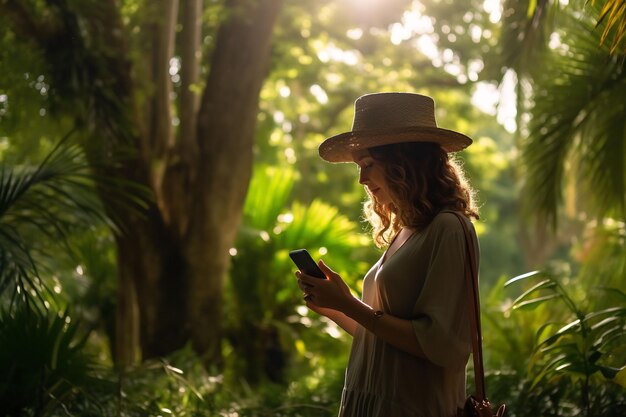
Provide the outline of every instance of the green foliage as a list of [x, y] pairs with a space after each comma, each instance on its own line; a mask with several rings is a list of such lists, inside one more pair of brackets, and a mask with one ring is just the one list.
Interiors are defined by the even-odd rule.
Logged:
[[61, 248], [66, 257], [72, 255], [72, 246], [69, 240], [70, 236], [95, 225], [105, 225], [114, 231], [118, 229], [116, 222], [105, 212], [95, 191], [96, 185], [109, 192], [109, 196], [121, 206], [137, 212], [145, 205], [146, 195], [145, 190], [124, 179], [119, 180], [95, 175], [87, 162], [80, 146], [70, 141], [69, 136], [56, 144], [39, 165], [13, 167], [6, 165], [0, 166], [0, 296], [9, 290], [11, 299], [18, 297], [23, 300], [33, 295], [43, 301], [42, 293], [52, 294], [45, 288], [51, 283], [41, 279], [41, 272], [62, 257], [52, 251]]
[[532, 116], [529, 128], [529, 138], [523, 146], [528, 207], [545, 214], [556, 223], [556, 211], [563, 202], [563, 189], [578, 190], [579, 195], [571, 198], [583, 209], [600, 216], [624, 216], [626, 187], [626, 171], [624, 167], [623, 149], [626, 138], [623, 122], [624, 106], [623, 98], [626, 88], [624, 61], [610, 55], [607, 48], [598, 48], [600, 34], [593, 30], [592, 17], [570, 9], [560, 16], [560, 25], [553, 37], [555, 46], [544, 55], [541, 72], [534, 77]]
[[67, 243], [66, 236], [80, 225], [108, 221], [94, 192], [93, 180], [81, 150], [77, 145], [61, 142], [43, 161], [39, 166], [32, 168], [13, 169], [3, 165], [0, 174], [0, 295], [8, 289], [12, 289], [11, 298], [25, 299], [33, 294], [43, 300], [40, 295], [47, 285], [39, 278], [39, 262], [51, 255], [40, 242], [54, 242]]
[[583, 236], [585, 237], [574, 249], [575, 256], [581, 264], [581, 278], [593, 285], [601, 287], [623, 288], [626, 275], [626, 258], [623, 251], [626, 246], [626, 222], [606, 217], [603, 221], [593, 222], [588, 224]]
[[86, 385], [95, 385], [91, 375], [95, 360], [84, 350], [87, 334], [81, 334], [79, 325], [71, 319], [67, 312], [60, 314], [48, 311], [42, 313], [23, 304], [11, 312], [4, 310], [0, 315], [0, 393], [0, 400], [3, 415], [16, 417], [29, 414], [29, 409], [33, 416], [53, 415], [54, 410], [72, 401], [74, 396]]
[[99, 370], [99, 381], [83, 388], [73, 401], [50, 415], [57, 416], [78, 415], [88, 417], [113, 417], [117, 416], [140, 417], [173, 415], [183, 417], [214, 417], [228, 415], [235, 415], [243, 417], [330, 417], [336, 414], [336, 402], [341, 390], [343, 375], [337, 362], [330, 370], [319, 369], [315, 372], [290, 374], [290, 382], [286, 384], [265, 383], [253, 388], [244, 381], [228, 381], [223, 375], [207, 371], [199, 357], [188, 346], [165, 358], [151, 360], [122, 372], [111, 370]]
[[[577, 18], [556, 18], [561, 2], [504, 1], [502, 22], [491, 21], [485, 2], [408, 1], [378, 2], [378, 12], [367, 15], [362, 2], [321, 1], [287, 2], [276, 31], [273, 65], [261, 95], [256, 147], [257, 170], [250, 188], [227, 289], [225, 365], [223, 372], [207, 372], [189, 349], [126, 371], [99, 370], [103, 379], [81, 380], [37, 391], [62, 397], [65, 408], [45, 408], [50, 414], [91, 416], [148, 415], [335, 416], [349, 344], [337, 327], [303, 308], [287, 250], [306, 246], [316, 258], [322, 256], [355, 287], [377, 252], [363, 248], [367, 240], [358, 230], [363, 192], [350, 165], [320, 163], [316, 149], [323, 137], [350, 129], [352, 102], [358, 95], [373, 91], [403, 90], [430, 93], [437, 97], [439, 125], [469, 133], [477, 141], [462, 157], [482, 206], [482, 221], [476, 224], [481, 238], [483, 290], [492, 287], [483, 306], [488, 391], [494, 402], [507, 402], [510, 416], [574, 416], [586, 407], [588, 415], [624, 415], [623, 364], [623, 330], [622, 288], [624, 276], [623, 63], [596, 47], [601, 38], [576, 1], [567, 7]], [[97, 33], [111, 33], [103, 2], [25, 2], [65, 29], [51, 57], [55, 67], [67, 69], [59, 74], [46, 67], [35, 49], [24, 45], [0, 18], [0, 158], [30, 162], [68, 126], [62, 111], [76, 105], [79, 86], [87, 85], [103, 102], [101, 114], [79, 107], [79, 116], [105, 129], [91, 139], [91, 146], [128, 133], [125, 125], [111, 122], [125, 110], [124, 91], [111, 84], [110, 71], [132, 59], [137, 64], [138, 102], [151, 90], [140, 77], [151, 61], [143, 59], [152, 34], [142, 30], [146, 23], [159, 18], [146, 0], [124, 0], [121, 13], [131, 46], [128, 57], [110, 54], [111, 46], [98, 40]], [[18, 269], [3, 266], [21, 262], [22, 272], [0, 282], [16, 285], [24, 297], [46, 285], [63, 288], [56, 298], [59, 308], [70, 303], [88, 324], [113, 336], [115, 254], [111, 234], [103, 230], [101, 215], [81, 211], [89, 194], [54, 183], [52, 188], [36, 181], [23, 194], [35, 193], [35, 206], [22, 204], [22, 217], [0, 217], [0, 229], [20, 232], [3, 239], [1, 275]], [[567, 276], [536, 274], [544, 282], [523, 294], [513, 310], [501, 277], [522, 268], [524, 248], [518, 248], [518, 159], [512, 136], [472, 105], [473, 81], [502, 79], [503, 69], [514, 68], [518, 74], [518, 125], [525, 129], [523, 109], [532, 109], [531, 138], [525, 141], [527, 181], [523, 200], [534, 210], [552, 206], [556, 217], [564, 200], [575, 205], [581, 222], [603, 213], [614, 218], [587, 225], [590, 237], [578, 240], [574, 258], [582, 263], [579, 279], [616, 288], [599, 294]], [[223, 13], [223, 1], [205, 3], [203, 53], [209, 57]], [[35, 316], [24, 317], [14, 314], [12, 349], [18, 349], [17, 332], [43, 332], [47, 325]], [[36, 168], [22, 177], [7, 167], [1, 176], [5, 198], [32, 179]], [[98, 344], [100, 331], [85, 345], [81, 338], [75, 354], [97, 348], [105, 364], [110, 360]], [[56, 323], [45, 337], [66, 343], [72, 331]], [[76, 48], [65, 48], [75, 28], [85, 32]], [[61, 163], [61, 172], [70, 172], [73, 162], [86, 168], [81, 156]], [[419, 45], [426, 35], [438, 49], [430, 56]], [[67, 246], [59, 249], [57, 232], [66, 229]], [[54, 101], [62, 88], [72, 98], [66, 102]], [[554, 29], [558, 48], [545, 48]], [[54, 187], [66, 191], [45, 200]], [[533, 88], [533, 102], [522, 92]], [[572, 197], [561, 190], [579, 188]], [[75, 180], [86, 188], [91, 179]], [[50, 372], [44, 366], [30, 372]], [[419, 25], [408, 17], [420, 15]], [[42, 206], [44, 215], [33, 215]]]
[[[518, 233], [519, 206], [517, 202], [517, 188], [513, 171], [515, 167], [514, 154], [512, 144], [507, 142], [507, 137], [501, 132], [492, 132], [493, 137], [483, 136], [476, 138], [474, 142], [462, 156], [463, 167], [469, 179], [477, 194], [476, 198], [481, 218], [475, 225], [480, 241], [481, 261], [481, 286], [489, 288], [496, 284], [500, 277], [509, 275], [510, 271], [524, 269], [525, 265], [524, 253], [519, 250]], [[483, 128], [488, 127], [486, 122]]]
[[[53, 148], [40, 164], [34, 167], [11, 167], [3, 164], [0, 173], [0, 281], [2, 313], [0, 321], [0, 403], [3, 411], [12, 416], [31, 415], [54, 415], [60, 409], [70, 408], [93, 389], [101, 389], [107, 382], [95, 376], [94, 369], [96, 361], [86, 346], [87, 334], [81, 336], [76, 318], [65, 311], [57, 314], [62, 305], [74, 305], [79, 298], [58, 297], [64, 280], [71, 289], [81, 277], [82, 266], [76, 267], [76, 248], [81, 239], [87, 243], [93, 234], [80, 235], [88, 228], [102, 227], [115, 228], [114, 222], [106, 216], [95, 193], [95, 176], [91, 173], [80, 147], [66, 138]], [[129, 183], [102, 178], [101, 187], [111, 187], [111, 197], [130, 207], [136, 207], [142, 203], [142, 197], [128, 194]], [[83, 260], [95, 269], [107, 263], [102, 250], [98, 254], [99, 262], [90, 262], [86, 256]], [[107, 275], [104, 268], [99, 272]]]
[[[511, 313], [511, 317], [528, 314], [532, 314], [532, 339], [528, 341], [529, 333], [523, 331], [516, 337], [513, 332], [508, 335], [520, 343], [520, 334], [526, 341], [521, 345], [532, 346], [532, 351], [527, 360], [521, 361], [528, 367], [525, 373], [518, 367], [509, 374], [508, 388], [513, 387], [511, 375], [517, 375], [519, 391], [510, 393], [525, 399], [534, 398], [533, 404], [538, 405], [537, 400], [541, 399], [545, 408], [540, 410], [542, 415], [568, 415], [605, 416], [616, 415], [626, 409], [626, 400], [622, 386], [620, 369], [626, 369], [624, 361], [626, 332], [626, 295], [618, 291], [617, 304], [609, 307], [591, 310], [589, 301], [584, 300], [580, 286], [572, 286], [570, 282], [568, 291], [563, 283], [570, 279], [546, 272], [532, 272], [509, 280], [505, 286], [532, 279], [533, 284], [511, 303], [511, 308], [521, 313]], [[496, 375], [492, 379], [502, 382], [504, 377]], [[517, 415], [526, 415], [522, 410], [514, 412]], [[514, 408], [520, 403], [516, 399]], [[515, 350], [511, 349], [509, 353], [514, 354]]]
[[555, 16], [562, 7], [559, 1], [544, 1], [530, 0], [520, 1], [510, 0], [503, 3], [503, 7], [506, 11], [503, 15], [500, 35], [498, 39], [498, 54], [491, 63], [490, 73], [497, 77], [505, 75], [501, 68], [513, 69], [518, 75], [520, 79], [542, 70], [536, 63], [541, 54], [547, 49], [549, 37], [555, 28]]
[[94, 336], [91, 341], [95, 348], [101, 351], [100, 357], [103, 365], [109, 365], [111, 360], [115, 361], [116, 322], [117, 288], [117, 273], [116, 252], [114, 242], [114, 236], [110, 229], [104, 225], [92, 225], [86, 230], [81, 230], [67, 238], [71, 243], [71, 256], [58, 256], [53, 259], [46, 259], [46, 269], [55, 273], [45, 275], [44, 279], [54, 290], [55, 294], [54, 301], [58, 309], [71, 308], [75, 316], [79, 318], [84, 325], [92, 330]]
[[354, 225], [335, 208], [316, 199], [306, 206], [298, 202], [288, 204], [296, 173], [288, 168], [258, 166], [253, 177], [244, 209], [244, 220], [234, 249], [228, 290], [229, 302], [229, 341], [232, 346], [235, 364], [241, 374], [252, 384], [256, 384], [263, 378], [278, 382], [283, 380], [288, 359], [299, 346], [302, 354], [304, 348], [293, 325], [285, 325], [289, 321], [303, 324], [311, 322], [300, 313], [296, 314], [296, 307], [302, 304], [300, 292], [293, 277], [294, 267], [288, 256], [289, 250], [303, 247], [309, 249], [315, 258], [328, 254], [327, 261], [351, 282], [363, 273], [367, 265], [358, 261], [357, 250], [364, 244]]
[[626, 54], [626, 8], [623, 1], [617, 0], [605, 0], [604, 4], [600, 13], [597, 24], [599, 26], [605, 23], [601, 39], [601, 43], [610, 43], [610, 52], [613, 54], [621, 53], [622, 55]]

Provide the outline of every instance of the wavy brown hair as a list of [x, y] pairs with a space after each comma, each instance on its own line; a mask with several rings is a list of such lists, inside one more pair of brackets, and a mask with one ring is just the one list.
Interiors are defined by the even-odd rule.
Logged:
[[466, 180], [460, 165], [452, 158], [436, 143], [422, 142], [409, 142], [369, 148], [369, 151], [373, 159], [384, 167], [385, 178], [393, 203], [385, 205], [379, 203], [372, 194], [364, 206], [364, 215], [373, 227], [373, 237], [377, 246], [383, 247], [388, 245], [403, 226], [423, 230], [441, 210], [448, 209], [459, 211], [469, 217], [479, 218], [478, 211], [474, 204], [474, 192]]

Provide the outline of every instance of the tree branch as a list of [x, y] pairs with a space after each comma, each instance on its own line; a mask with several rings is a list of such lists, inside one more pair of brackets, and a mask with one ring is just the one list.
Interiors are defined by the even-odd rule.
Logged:
[[148, 34], [149, 41], [152, 47], [148, 59], [148, 76], [152, 88], [151, 95], [148, 101], [147, 118], [147, 130], [146, 135], [143, 139], [147, 146], [147, 155], [150, 160], [161, 159], [165, 156], [166, 148], [172, 144], [172, 120], [170, 101], [172, 86], [169, 72], [170, 60], [173, 55], [175, 32], [178, 10], [178, 0], [161, 0], [152, 4], [152, 16], [148, 18], [148, 23], [143, 32]]
[[199, 81], [200, 61], [200, 48], [202, 5], [202, 0], [188, 0], [183, 3], [181, 43], [181, 82], [180, 105], [180, 135], [177, 142], [181, 156], [188, 166], [192, 166], [192, 159], [197, 153], [197, 128], [196, 124], [199, 99], [199, 93], [193, 90], [194, 86]]

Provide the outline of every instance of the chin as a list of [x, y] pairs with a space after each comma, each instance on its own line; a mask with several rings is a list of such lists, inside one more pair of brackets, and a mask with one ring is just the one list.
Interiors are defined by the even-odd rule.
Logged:
[[372, 196], [372, 199], [376, 205], [386, 208], [393, 208], [393, 202], [390, 200], [383, 200], [379, 198]]
[[393, 205], [393, 202], [390, 197], [389, 199], [387, 196], [387, 198], [381, 197], [383, 198], [377, 198], [377, 202], [382, 205], [387, 206]]

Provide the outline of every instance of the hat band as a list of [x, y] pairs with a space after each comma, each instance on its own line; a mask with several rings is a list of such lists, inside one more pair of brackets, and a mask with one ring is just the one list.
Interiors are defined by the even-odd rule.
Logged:
[[434, 114], [434, 109], [423, 106], [417, 106], [409, 108], [399, 106], [388, 105], [384, 106], [374, 106], [370, 107], [362, 106], [356, 109], [355, 115], [353, 122], [352, 131], [356, 132], [360, 132], [372, 130], [413, 128], [436, 128], [437, 126]]

